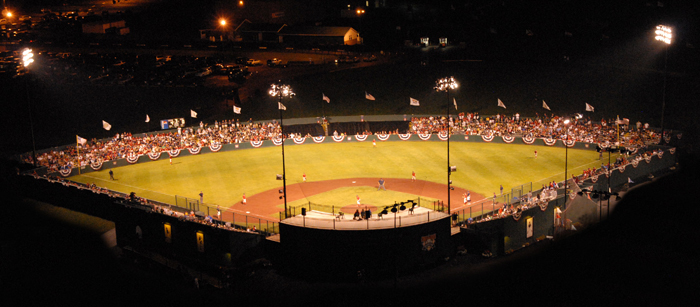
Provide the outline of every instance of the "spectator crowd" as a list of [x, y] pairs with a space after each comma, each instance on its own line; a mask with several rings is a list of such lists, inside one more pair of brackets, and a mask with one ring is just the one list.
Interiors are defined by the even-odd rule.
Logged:
[[[40, 153], [36, 158], [37, 165], [46, 167], [50, 173], [65, 169], [153, 153], [157, 153], [216, 145], [231, 144], [275, 139], [280, 137], [281, 130], [278, 122], [254, 122], [251, 118], [249, 121], [225, 120], [210, 125], [200, 122], [199, 127], [179, 128], [175, 131], [137, 136], [127, 132], [118, 134], [107, 140], [94, 139], [75, 146], [67, 146], [61, 150], [51, 150]], [[659, 135], [638, 122], [635, 126], [630, 126], [628, 121], [623, 121], [624, 124], [618, 125], [616, 120], [603, 120], [599, 122], [580, 118], [568, 124], [564, 124], [565, 117], [546, 114], [532, 118], [523, 118], [518, 114], [509, 117], [500, 114], [482, 119], [478, 113], [461, 113], [455, 117], [413, 117], [410, 122], [408, 132], [415, 134], [445, 133], [449, 125], [451, 134], [524, 137], [533, 138], [547, 138], [599, 144], [603, 147], [620, 141], [619, 145], [629, 148], [638, 148], [659, 140]], [[29, 163], [34, 163], [32, 154], [23, 154], [22, 161]], [[382, 131], [375, 134], [399, 134], [398, 130], [390, 132]], [[301, 137], [301, 135], [286, 134], [285, 138]], [[370, 130], [363, 134], [373, 134]]]

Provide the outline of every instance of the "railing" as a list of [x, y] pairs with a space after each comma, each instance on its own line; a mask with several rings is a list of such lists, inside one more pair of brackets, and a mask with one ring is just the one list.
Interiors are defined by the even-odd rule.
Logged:
[[285, 220], [280, 223], [310, 228], [322, 229], [345, 230], [359, 230], [382, 229], [387, 229], [405, 227], [434, 221], [445, 218], [449, 218], [448, 214], [440, 212], [429, 211], [422, 213], [411, 214], [405, 211], [398, 213], [390, 213], [381, 217], [377, 216], [369, 219], [356, 220], [348, 218], [350, 216], [331, 218], [318, 218], [303, 216], [296, 216]]

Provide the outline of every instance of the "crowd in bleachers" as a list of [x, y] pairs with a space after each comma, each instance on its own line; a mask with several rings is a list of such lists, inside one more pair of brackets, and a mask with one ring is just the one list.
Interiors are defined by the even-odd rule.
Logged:
[[[209, 125], [202, 123], [197, 127], [179, 128], [175, 131], [139, 136], [135, 136], [128, 132], [117, 134], [109, 140], [103, 141], [94, 139], [75, 146], [68, 146], [62, 150], [54, 150], [43, 152], [36, 157], [38, 166], [48, 167], [49, 173], [65, 169], [140, 155], [207, 146], [214, 144], [228, 144], [267, 140], [279, 137], [281, 131], [278, 121], [254, 123], [251, 118], [248, 122], [235, 120], [226, 120]], [[647, 143], [658, 142], [658, 135], [638, 122], [636, 126], [626, 125], [616, 125], [615, 120], [603, 120], [595, 123], [588, 119], [579, 119], [568, 125], [564, 125], [564, 118], [552, 115], [530, 118], [523, 118], [516, 114], [510, 117], [498, 114], [492, 117], [483, 118], [477, 113], [462, 113], [448, 120], [444, 117], [411, 117], [409, 132], [414, 133], [445, 133], [449, 122], [452, 134], [490, 135], [497, 136], [526, 136], [536, 138], [566, 139], [566, 129], [568, 128], [568, 139], [579, 142], [602, 143], [615, 143], [620, 133], [620, 145], [630, 147], [642, 146]], [[33, 163], [33, 155], [26, 154], [21, 157], [26, 163]], [[383, 131], [374, 133], [383, 134], [395, 134], [399, 130], [389, 132]], [[287, 138], [296, 136], [287, 133]], [[370, 130], [364, 134], [373, 134]]]
[[[477, 113], [461, 113], [449, 119], [443, 116], [429, 117], [415, 117], [411, 119], [410, 133], [445, 133], [449, 122], [451, 134], [463, 134], [478, 135], [491, 134], [495, 136], [531, 136], [535, 138], [549, 138], [563, 140], [567, 138], [566, 129], [568, 128], [568, 139], [578, 142], [599, 143], [608, 142], [613, 143], [617, 141], [618, 127], [616, 119], [594, 122], [590, 119], [572, 118], [571, 124], [565, 125], [564, 122], [567, 118], [551, 114], [529, 118], [524, 118], [517, 114], [509, 116], [498, 114], [491, 117], [483, 118]], [[621, 125], [619, 133], [624, 136], [624, 142], [629, 146], [636, 146], [652, 142], [658, 143], [659, 135], [640, 122], [633, 126], [624, 121], [625, 124]]]
[[[62, 168], [71, 168], [78, 165], [85, 166], [89, 164], [125, 158], [132, 155], [142, 155], [150, 153], [167, 152], [173, 150], [207, 146], [214, 144], [227, 144], [266, 140], [279, 136], [280, 130], [278, 122], [255, 123], [251, 120], [247, 122], [242, 122], [231, 120], [225, 120], [220, 123], [218, 121], [211, 125], [200, 123], [199, 127], [180, 128], [176, 131], [140, 136], [135, 136], [127, 132], [117, 134], [112, 138], [104, 142], [96, 139], [74, 146], [68, 146], [62, 150], [54, 150], [41, 153], [36, 157], [38, 165], [47, 167], [49, 172], [55, 172]], [[22, 159], [28, 163], [33, 163], [33, 158], [31, 154], [25, 154]]]

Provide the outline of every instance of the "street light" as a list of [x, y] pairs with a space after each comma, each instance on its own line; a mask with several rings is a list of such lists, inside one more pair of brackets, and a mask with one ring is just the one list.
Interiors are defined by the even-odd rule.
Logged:
[[447, 124], [447, 189], [447, 197], [448, 215], [452, 214], [451, 213], [451, 203], [450, 205], [451, 197], [451, 178], [452, 167], [450, 164], [450, 131], [451, 129], [449, 119], [450, 121], [450, 115], [449, 90], [458, 88], [458, 84], [454, 78], [455, 77], [450, 76], [437, 80], [434, 89], [439, 92], [443, 91], [447, 93], [447, 118], [446, 116]]
[[[29, 111], [30, 127], [31, 134], [32, 140], [32, 144], [33, 164], [36, 169], [37, 165], [35, 139], [33, 125], [33, 119], [30, 96], [28, 75], [24, 79], [25, 81], [25, 86], [27, 97], [27, 103]], [[25, 74], [28, 68], [34, 61], [33, 54], [32, 50], [27, 48], [23, 50], [22, 55], [22, 63], [25, 70]], [[12, 14], [8, 12], [10, 15]]]
[[665, 44], [664, 69], [663, 87], [662, 96], [661, 126], [661, 131], [660, 140], [659, 144], [662, 144], [664, 135], [664, 124], [665, 102], [666, 89], [667, 77], [667, 57], [668, 49], [672, 41], [673, 36], [672, 32], [672, 28], [662, 25], [657, 25], [655, 33], [655, 40], [661, 41]]
[[285, 212], [284, 217], [287, 218], [288, 211], [287, 206], [286, 181], [285, 151], [284, 148], [285, 137], [284, 136], [283, 115], [282, 111], [287, 109], [282, 103], [282, 97], [292, 98], [295, 94], [289, 85], [279, 84], [272, 84], [269, 92], [270, 96], [274, 97], [278, 97], [278, 107], [280, 119], [280, 132], [282, 144], [282, 152], [283, 172], [282, 176], [283, 184], [283, 188], [284, 208]]

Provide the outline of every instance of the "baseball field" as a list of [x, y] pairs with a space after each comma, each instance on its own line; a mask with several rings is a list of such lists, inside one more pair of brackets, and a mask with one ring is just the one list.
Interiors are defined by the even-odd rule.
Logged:
[[[378, 142], [376, 149], [368, 142], [312, 144], [285, 146], [288, 206], [309, 202], [328, 206], [347, 207], [353, 212], [359, 195], [362, 205], [378, 207], [420, 197], [424, 200], [447, 200], [447, 178], [446, 143], [438, 141], [410, 141]], [[283, 185], [275, 176], [282, 173], [281, 147], [264, 147], [173, 158], [172, 166], [167, 159], [113, 168], [115, 180], [110, 180], [108, 169], [71, 177], [75, 182], [94, 183], [98, 186], [125, 193], [135, 192], [138, 196], [174, 205], [176, 195], [198, 200], [201, 191], [207, 208], [219, 206], [226, 211], [272, 220], [278, 219], [284, 204], [279, 192]], [[468, 142], [450, 142], [451, 164], [458, 168], [451, 176], [455, 189], [451, 194], [452, 209], [462, 207], [462, 194], [469, 190], [473, 201], [494, 196], [502, 185], [507, 193], [512, 187], [532, 182], [534, 190], [553, 180], [562, 181], [564, 177], [565, 148], [519, 144], [503, 144]], [[601, 163], [595, 151], [568, 149], [568, 174], [580, 174], [584, 168], [600, 167]], [[387, 191], [377, 189], [379, 177], [384, 179]], [[413, 170], [418, 181], [410, 181]], [[307, 175], [307, 182], [302, 182], [302, 174]], [[245, 193], [246, 203], [241, 202]]]

